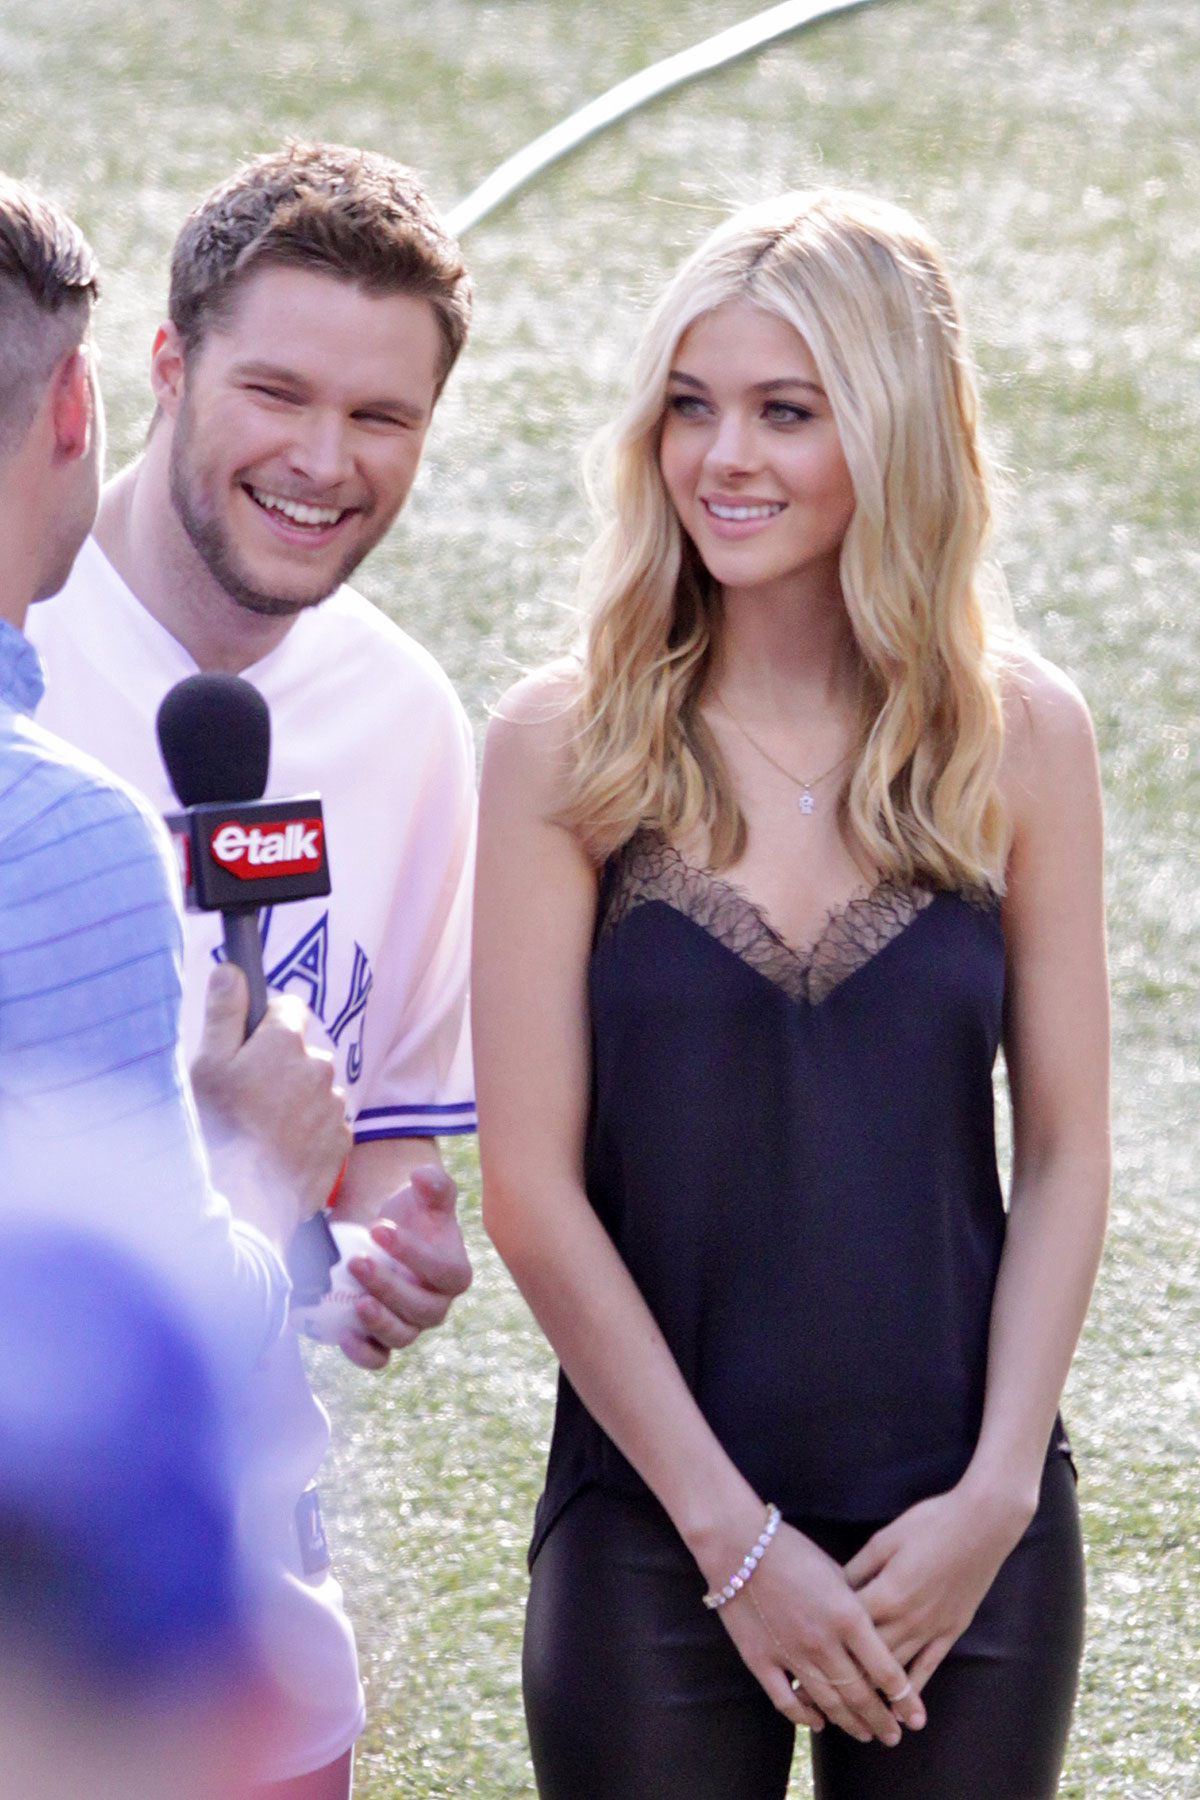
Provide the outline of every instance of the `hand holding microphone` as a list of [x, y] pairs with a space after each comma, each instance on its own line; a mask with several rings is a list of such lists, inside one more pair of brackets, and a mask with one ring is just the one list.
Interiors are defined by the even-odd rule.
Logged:
[[247, 1036], [249, 989], [238, 965], [228, 962], [215, 966], [208, 988], [203, 1036], [190, 1073], [217, 1184], [247, 1217], [287, 1244], [298, 1221], [322, 1210], [352, 1144], [340, 1091], [334, 1086], [332, 1057], [308, 1047], [303, 1034], [308, 1010], [296, 995], [272, 995], [261, 1023]]
[[[304, 1007], [292, 996], [267, 997], [258, 919], [261, 908], [330, 892], [321, 803], [315, 795], [280, 801], [263, 801], [270, 758], [270, 715], [264, 699], [250, 683], [229, 674], [197, 674], [171, 688], [158, 711], [157, 730], [167, 772], [184, 811], [166, 820], [182, 847], [188, 908], [221, 912], [227, 960], [245, 979], [217, 976], [208, 998], [204, 1041], [193, 1075], [218, 1173], [243, 1198], [248, 1187], [282, 1185], [305, 1222], [291, 1236], [288, 1259], [297, 1301], [326, 1292], [338, 1252], [320, 1207], [334, 1188], [351, 1143], [340, 1099], [332, 1084], [332, 1059], [303, 1045]], [[279, 1193], [265, 1197], [278, 1217]]]

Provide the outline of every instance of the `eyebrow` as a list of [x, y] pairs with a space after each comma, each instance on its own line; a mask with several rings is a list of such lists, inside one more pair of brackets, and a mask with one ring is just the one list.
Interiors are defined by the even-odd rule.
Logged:
[[[769, 393], [785, 389], [803, 388], [817, 395], [824, 395], [825, 391], [819, 383], [800, 377], [780, 377], [753, 385], [753, 391], [758, 392]], [[667, 380], [680, 383], [698, 391], [707, 391], [707, 384], [683, 371], [671, 369]]]
[[[292, 386], [302, 390], [308, 387], [307, 379], [297, 371], [286, 366], [251, 360], [234, 365], [233, 374], [240, 379], [255, 379]], [[426, 410], [397, 396], [387, 396], [364, 401], [354, 407], [354, 412], [375, 411], [390, 413], [416, 424], [423, 423], [428, 416]]]

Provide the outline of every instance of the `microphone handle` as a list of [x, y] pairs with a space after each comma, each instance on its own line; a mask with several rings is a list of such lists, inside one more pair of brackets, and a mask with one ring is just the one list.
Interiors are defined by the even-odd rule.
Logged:
[[222, 915], [226, 958], [237, 965], [246, 976], [249, 992], [249, 1007], [246, 1036], [250, 1035], [265, 1015], [267, 1004], [267, 991], [257, 910], [242, 912], [223, 911]]
[[[332, 1287], [330, 1272], [340, 1255], [323, 1210], [301, 1222], [294, 1232], [287, 1254], [288, 1269], [293, 1283], [293, 1299], [296, 1305], [315, 1304]], [[267, 1006], [267, 992], [257, 910], [241, 912], [222, 911], [226, 958], [243, 970], [249, 987], [247, 1038], [264, 1017]]]

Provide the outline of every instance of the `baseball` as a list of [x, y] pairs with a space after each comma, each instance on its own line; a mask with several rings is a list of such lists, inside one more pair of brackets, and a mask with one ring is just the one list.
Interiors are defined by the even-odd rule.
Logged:
[[312, 1340], [323, 1343], [337, 1343], [346, 1330], [355, 1326], [355, 1302], [364, 1290], [347, 1268], [348, 1258], [367, 1255], [374, 1261], [385, 1265], [393, 1259], [371, 1236], [367, 1225], [345, 1221], [331, 1222], [331, 1231], [341, 1259], [330, 1269], [331, 1288], [314, 1304], [291, 1307], [289, 1321], [294, 1328]]

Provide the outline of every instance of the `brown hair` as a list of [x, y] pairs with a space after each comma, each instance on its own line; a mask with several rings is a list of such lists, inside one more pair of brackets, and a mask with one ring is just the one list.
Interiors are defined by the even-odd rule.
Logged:
[[98, 293], [98, 263], [83, 234], [67, 214], [20, 183], [0, 173], [0, 455], [5, 455], [22, 441], [35, 412], [41, 391], [60, 359], [79, 345], [86, 331], [92, 302]]
[[183, 225], [172, 254], [169, 311], [188, 355], [200, 346], [206, 331], [226, 319], [238, 288], [257, 267], [270, 264], [309, 268], [353, 282], [369, 293], [408, 295], [430, 301], [442, 335], [439, 392], [465, 342], [471, 309], [470, 285], [457, 242], [447, 233], [414, 171], [376, 153], [345, 146], [289, 142], [279, 151], [253, 159], [198, 204]]

